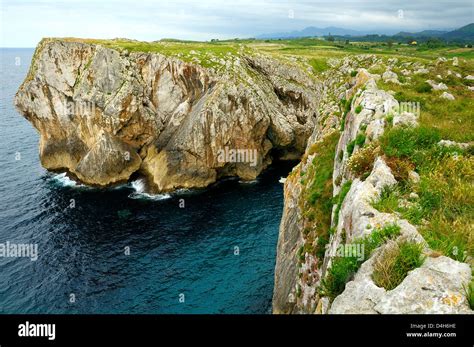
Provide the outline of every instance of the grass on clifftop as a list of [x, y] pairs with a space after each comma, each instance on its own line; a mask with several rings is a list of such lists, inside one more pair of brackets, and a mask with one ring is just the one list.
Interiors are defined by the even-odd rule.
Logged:
[[415, 128], [394, 128], [387, 131], [381, 138], [381, 146], [389, 162], [395, 159], [416, 170], [421, 178], [419, 183], [402, 179], [396, 188], [384, 191], [379, 201], [373, 203], [374, 207], [383, 212], [394, 213], [400, 213], [402, 217], [417, 225], [420, 232], [431, 247], [458, 261], [466, 261], [468, 256], [474, 257], [474, 227], [472, 223], [474, 219], [474, 159], [472, 155], [472, 149], [465, 150], [455, 147], [443, 147], [437, 144], [440, 138], [440, 132], [436, 129], [421, 127]]
[[363, 248], [363, 256], [359, 258], [359, 255], [345, 256], [343, 257], [339, 256], [332, 258], [332, 264], [325, 277], [321, 282], [320, 291], [320, 295], [328, 297], [331, 301], [344, 291], [346, 283], [351, 280], [362, 264], [369, 258], [373, 251], [387, 241], [393, 239], [400, 234], [400, 227], [396, 225], [388, 225], [383, 228], [374, 230], [371, 234], [367, 236], [352, 242], [352, 245], [360, 244]]
[[[436, 144], [441, 140], [450, 140], [460, 142], [474, 141], [474, 95], [467, 87], [474, 86], [474, 82], [467, 80], [465, 76], [474, 74], [474, 61], [470, 59], [459, 59], [459, 66], [454, 66], [451, 61], [440, 63], [427, 74], [411, 75], [411, 80], [403, 85], [398, 85], [379, 81], [378, 86], [386, 90], [393, 90], [395, 98], [400, 102], [420, 102], [420, 126], [413, 128], [394, 128], [387, 130], [380, 140], [382, 149], [387, 157], [387, 163], [396, 163], [400, 171], [405, 171], [397, 177], [400, 183], [395, 189], [385, 191], [379, 201], [374, 203], [374, 207], [383, 212], [396, 212], [417, 226], [430, 247], [456, 260], [472, 262], [474, 255], [474, 179], [474, 168], [473, 147], [466, 149], [455, 147], [443, 147]], [[440, 97], [443, 91], [435, 91], [426, 81], [443, 82], [455, 99], [447, 100]], [[419, 183], [408, 180], [408, 171], [413, 169], [422, 177]], [[394, 69], [397, 74], [401, 75], [400, 70]]]
[[374, 270], [372, 276], [373, 281], [377, 286], [382, 287], [388, 290], [391, 290], [397, 287], [407, 275], [409, 271], [421, 266], [424, 260], [422, 253], [423, 245], [407, 241], [404, 241], [399, 244], [395, 242], [389, 244], [384, 251], [384, 252], [377, 257], [374, 264]]
[[386, 57], [390, 57], [415, 58], [429, 60], [435, 59], [440, 56], [451, 57], [455, 56], [469, 58], [474, 58], [474, 50], [471, 48], [465, 48], [454, 45], [449, 45], [437, 47], [427, 47], [426, 45], [412, 46], [404, 43], [390, 47], [384, 42], [356, 42], [336, 41], [332, 42], [318, 38], [309, 38], [289, 39], [261, 40], [250, 40], [249, 45], [255, 46], [262, 50], [274, 53], [324, 58], [322, 57], [337, 58], [344, 55], [367, 54], [375, 54]]
[[151, 42], [138, 41], [134, 40], [120, 39], [107, 40], [101, 39], [61, 38], [60, 40], [68, 42], [79, 42], [100, 45], [104, 47], [114, 49], [120, 51], [127, 50], [130, 52], [159, 53], [166, 56], [178, 58], [186, 62], [193, 62], [208, 68], [220, 66], [219, 60], [226, 60], [231, 56], [238, 56], [241, 48], [245, 49], [240, 41], [223, 41], [203, 42], [175, 40], [163, 40]]
[[[447, 62], [439, 64], [432, 71], [427, 74], [410, 75], [410, 80], [401, 85], [379, 81], [378, 86], [385, 90], [391, 90], [395, 92], [394, 97], [400, 102], [419, 102], [421, 111], [420, 124], [424, 126], [438, 130], [441, 137], [446, 140], [451, 140], [459, 142], [465, 142], [474, 141], [474, 119], [473, 115], [474, 105], [474, 93], [467, 88], [474, 85], [474, 81], [465, 80], [465, 76], [470, 74], [474, 76], [474, 60], [469, 59], [465, 61], [461, 59], [458, 66], [453, 66]], [[437, 83], [443, 82], [449, 88], [446, 91], [454, 96], [455, 100], [448, 100], [441, 98], [441, 94], [445, 91], [436, 91], [425, 81], [431, 80]], [[395, 68], [392, 70], [402, 76], [400, 69]], [[462, 77], [455, 77], [457, 73]], [[442, 77], [440, 80], [438, 74]]]

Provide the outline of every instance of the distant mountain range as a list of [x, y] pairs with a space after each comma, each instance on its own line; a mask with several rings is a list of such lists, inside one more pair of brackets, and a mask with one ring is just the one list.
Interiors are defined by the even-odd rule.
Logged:
[[394, 31], [379, 32], [367, 31], [361, 31], [355, 30], [336, 27], [327, 27], [323, 28], [313, 27], [308, 27], [304, 29], [299, 31], [286, 32], [269, 34], [264, 34], [256, 36], [257, 39], [263, 39], [296, 38], [306, 37], [323, 36], [333, 35], [340, 36], [362, 36], [372, 34], [384, 34], [388, 35], [394, 33]]
[[410, 32], [403, 32], [403, 31], [396, 34], [393, 36], [404, 37], [411, 37], [415, 38], [422, 37], [441, 37], [445, 34], [449, 32], [450, 31], [434, 30], [424, 30], [424, 31], [412, 33]]
[[400, 32], [396, 33], [388, 31], [371, 32], [367, 31], [361, 31], [335, 27], [317, 28], [319, 27], [308, 27], [302, 30], [282, 33], [266, 34], [256, 36], [257, 39], [291, 39], [291, 38], [331, 36], [338, 37], [360, 38], [368, 37], [372, 38], [380, 35], [385, 38], [390, 39], [399, 40], [411, 38], [421, 40], [426, 40], [432, 38], [440, 39], [446, 41], [469, 42], [474, 42], [474, 22], [458, 29], [449, 31], [447, 30], [426, 30], [412, 33], [410, 32]]

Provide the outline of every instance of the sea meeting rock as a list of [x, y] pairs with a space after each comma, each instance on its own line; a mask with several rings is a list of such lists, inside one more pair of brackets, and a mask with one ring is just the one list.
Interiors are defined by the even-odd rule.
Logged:
[[[253, 180], [276, 158], [299, 158], [304, 152], [307, 140], [314, 127], [321, 84], [314, 76], [291, 61], [279, 62], [267, 55], [241, 52], [223, 56], [224, 64], [220, 72], [192, 61], [188, 62], [163, 54], [122, 51], [79, 40], [45, 39], [37, 47], [28, 76], [16, 94], [15, 105], [40, 133], [40, 156], [42, 165], [49, 170], [66, 169], [87, 185], [106, 186], [128, 180], [133, 173], [144, 175], [148, 180], [147, 188], [154, 192], [170, 191], [181, 188], [205, 187], [224, 176], [237, 176], [244, 180]], [[219, 160], [219, 153], [224, 149], [257, 151], [259, 162], [230, 162]]]

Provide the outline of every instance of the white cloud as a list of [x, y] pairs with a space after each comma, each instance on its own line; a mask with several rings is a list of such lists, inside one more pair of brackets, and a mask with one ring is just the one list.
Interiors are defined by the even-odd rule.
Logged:
[[[360, 30], [416, 30], [440, 28], [455, 28], [471, 22], [474, 14], [474, 2], [470, 0], [425, 0], [411, 1], [394, 0], [376, 1], [336, 0], [330, 1], [310, 0], [249, 0], [231, 1], [215, 0], [137, 1], [131, 0], [103, 1], [81, 0], [58, 1], [50, 0], [1, 0], [1, 39], [0, 46], [19, 47], [33, 47], [43, 37], [63, 37], [67, 36], [104, 38], [125, 37], [143, 40], [155, 40], [166, 37], [182, 38], [198, 40], [217, 38], [248, 37], [262, 33], [300, 30], [307, 26], [335, 26]], [[398, 18], [398, 9], [404, 10], [404, 19]], [[291, 9], [295, 18], [289, 18], [288, 14]]]

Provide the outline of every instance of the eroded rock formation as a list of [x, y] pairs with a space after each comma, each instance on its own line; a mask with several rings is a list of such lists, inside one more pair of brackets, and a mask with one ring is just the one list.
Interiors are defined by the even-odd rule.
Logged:
[[[382, 76], [370, 74], [364, 67], [377, 66], [381, 63], [380, 59], [373, 56], [349, 57], [334, 63], [334, 69], [327, 72], [320, 104], [320, 117], [308, 142], [305, 155], [285, 181], [285, 202], [278, 243], [273, 302], [273, 313], [282, 313], [338, 314], [345, 313], [359, 314], [400, 313], [473, 313], [469, 305], [465, 288], [471, 280], [471, 265], [438, 254], [431, 249], [416, 227], [396, 214], [382, 213], [372, 206], [385, 189], [394, 186], [398, 183], [391, 169], [373, 146], [384, 132], [391, 117], [391, 126], [413, 127], [417, 125], [417, 115], [409, 112], [398, 112], [398, 103], [391, 93], [378, 88], [376, 81]], [[381, 245], [373, 251], [335, 297], [330, 297], [322, 289], [340, 246], [355, 244], [386, 225], [394, 225], [400, 230], [396, 240]], [[319, 159], [313, 148], [338, 133], [338, 140], [335, 145], [332, 175], [328, 180], [332, 188], [332, 194], [327, 198], [332, 207], [331, 224], [326, 226], [328, 237], [324, 244], [319, 242], [324, 237], [311, 210], [307, 208], [305, 191], [312, 188], [316, 181], [306, 177]], [[375, 261], [395, 243], [408, 242], [420, 245], [426, 258], [421, 266], [409, 272], [400, 284], [390, 291], [376, 285], [373, 278]], [[349, 169], [352, 153], [359, 153], [361, 147], [373, 149], [373, 160], [367, 176], [357, 177]], [[341, 100], [347, 100], [343, 117], [338, 106]], [[408, 179], [421, 180], [416, 171], [410, 171]], [[321, 170], [314, 175], [322, 175]], [[355, 77], [352, 71], [357, 71]]]
[[[140, 174], [148, 178], [148, 190], [155, 192], [170, 191], [179, 188], [205, 187], [223, 176], [237, 176], [245, 180], [253, 180], [276, 157], [284, 159], [298, 158], [304, 151], [307, 140], [314, 126], [321, 85], [311, 74], [290, 60], [276, 60], [260, 54], [243, 51], [225, 56], [225, 68], [219, 71], [158, 53], [141, 53], [109, 48], [96, 44], [71, 40], [45, 39], [37, 47], [28, 76], [17, 93], [15, 100], [16, 107], [34, 126], [40, 133], [40, 156], [42, 165], [49, 170], [66, 169], [86, 184], [104, 186], [128, 180], [133, 173]], [[257, 163], [221, 161], [218, 153], [227, 147], [236, 150], [254, 150], [257, 154]]]

